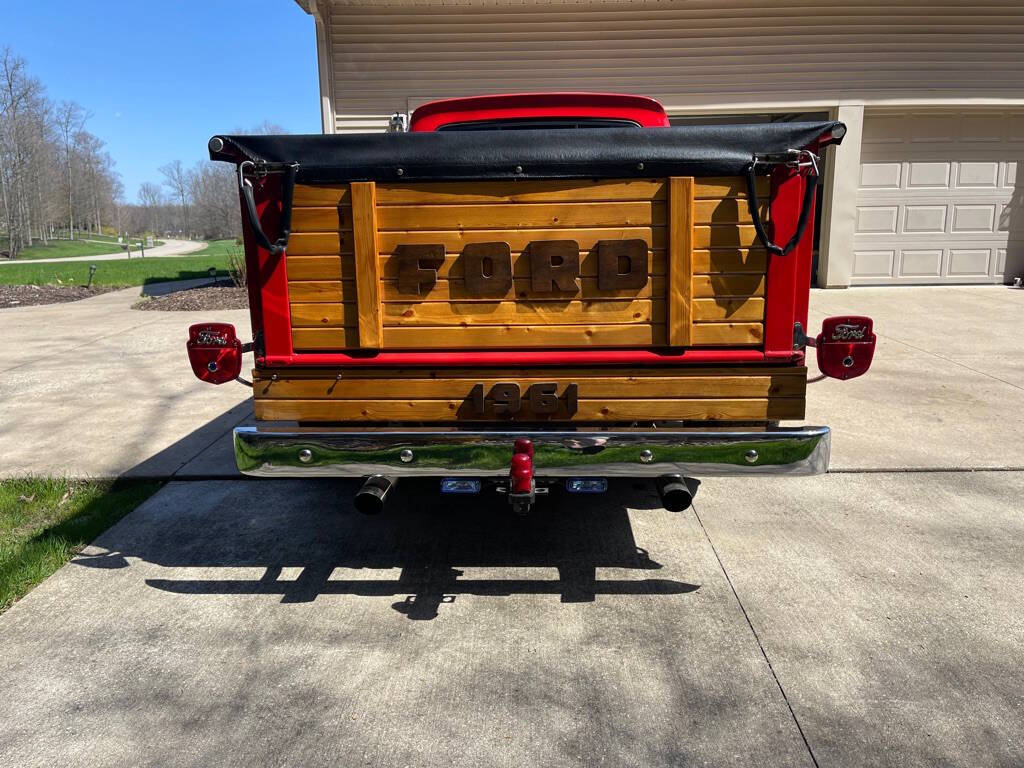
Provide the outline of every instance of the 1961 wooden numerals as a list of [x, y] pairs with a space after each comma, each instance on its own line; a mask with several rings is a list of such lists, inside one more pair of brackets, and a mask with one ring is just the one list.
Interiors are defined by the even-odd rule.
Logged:
[[576, 383], [567, 384], [564, 390], [559, 396], [557, 382], [543, 382], [530, 385], [527, 389], [524, 398], [520, 385], [513, 382], [499, 382], [492, 386], [489, 393], [485, 393], [485, 384], [479, 383], [473, 386], [467, 399], [476, 413], [485, 415], [489, 400], [492, 412], [497, 415], [510, 415], [518, 413], [523, 410], [524, 402], [529, 413], [537, 415], [551, 415], [557, 413], [561, 402], [569, 415], [575, 414], [578, 408], [578, 388]]

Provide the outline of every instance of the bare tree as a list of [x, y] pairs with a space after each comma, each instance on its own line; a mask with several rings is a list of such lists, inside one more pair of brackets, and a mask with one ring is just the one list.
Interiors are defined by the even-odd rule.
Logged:
[[63, 101], [56, 110], [56, 117], [57, 127], [62, 140], [65, 157], [67, 186], [68, 216], [70, 238], [74, 240], [74, 230], [73, 167], [72, 152], [74, 139], [83, 131], [88, 115], [82, 107], [73, 102]]
[[175, 160], [159, 168], [160, 173], [164, 176], [163, 184], [169, 188], [180, 203], [184, 221], [184, 229], [187, 235], [191, 237], [189, 218], [189, 203], [190, 183], [189, 174], [184, 168], [180, 160]]
[[160, 234], [160, 211], [165, 205], [162, 191], [159, 185], [149, 182], [145, 182], [139, 188], [138, 195], [143, 213], [142, 220], [136, 224], [135, 228], [146, 231], [151, 231], [155, 234]]

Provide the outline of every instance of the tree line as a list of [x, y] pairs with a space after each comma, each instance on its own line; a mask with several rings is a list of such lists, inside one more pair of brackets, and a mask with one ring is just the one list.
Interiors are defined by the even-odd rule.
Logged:
[[[190, 168], [177, 159], [159, 168], [161, 179], [140, 184], [136, 203], [126, 203], [122, 180], [103, 141], [85, 129], [91, 114], [73, 101], [52, 102], [41, 82], [29, 73], [26, 62], [6, 47], [0, 50], [0, 250], [14, 259], [23, 249], [58, 239], [81, 238], [100, 233], [215, 239], [239, 236], [241, 228], [234, 169], [229, 165], [202, 160]], [[284, 132], [279, 127], [265, 123], [253, 132]]]

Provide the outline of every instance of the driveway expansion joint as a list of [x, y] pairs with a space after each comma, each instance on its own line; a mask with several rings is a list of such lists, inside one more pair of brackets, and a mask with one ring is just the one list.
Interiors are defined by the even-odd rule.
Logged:
[[749, 616], [739, 596], [735, 586], [699, 514], [695, 505], [691, 506], [694, 516], [712, 551], [724, 577], [751, 632], [772, 677], [780, 693], [809, 756], [815, 768], [820, 768], [818, 761], [783, 686], [765, 649], [760, 637]]

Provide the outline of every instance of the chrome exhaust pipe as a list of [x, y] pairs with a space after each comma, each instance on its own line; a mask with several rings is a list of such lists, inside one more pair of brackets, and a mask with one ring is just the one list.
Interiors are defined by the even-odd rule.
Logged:
[[369, 515], [376, 515], [383, 511], [385, 501], [396, 481], [392, 478], [374, 474], [366, 479], [354, 498], [354, 506], [359, 512]]
[[672, 512], [682, 512], [690, 507], [700, 484], [700, 479], [672, 475], [658, 478], [656, 483], [661, 503], [664, 508]]

